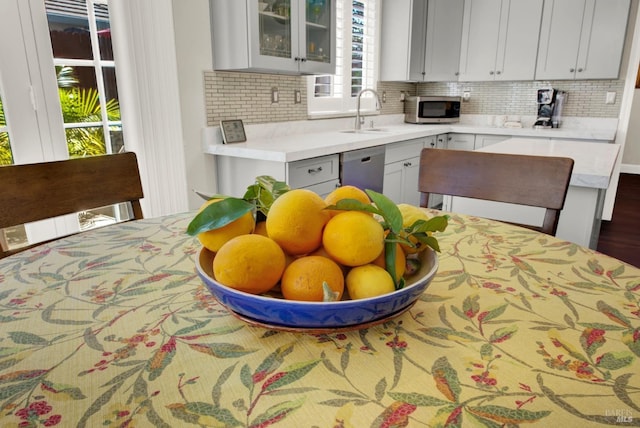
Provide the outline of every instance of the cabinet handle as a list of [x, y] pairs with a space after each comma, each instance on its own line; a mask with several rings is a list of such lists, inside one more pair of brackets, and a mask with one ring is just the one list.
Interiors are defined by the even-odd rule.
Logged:
[[[436, 144], [433, 142], [430, 143], [431, 147], [435, 147]], [[440, 139], [439, 141], [441, 141]]]
[[457, 71], [453, 74], [456, 76], [459, 76], [460, 73]]
[[298, 60], [299, 62], [301, 58], [299, 57], [294, 57], [294, 61], [298, 62]]
[[312, 168], [308, 169], [308, 174], [313, 174], [318, 173], [322, 171], [322, 167], [321, 166], [317, 168]]
[[494, 75], [494, 71], [492, 69], [489, 73], [490, 75]]
[[579, 72], [583, 72], [583, 69], [582, 68], [578, 68], [577, 71]]
[[303, 57], [304, 58], [300, 58], [301, 63], [302, 62], [306, 62], [307, 60], [307, 59]]
[[496, 71], [496, 74], [499, 75], [501, 74], [501, 71]]
[[405, 162], [404, 165], [406, 167], [408, 167], [412, 165], [411, 162]]
[[570, 68], [570, 72], [573, 73], [575, 72], [575, 68]]

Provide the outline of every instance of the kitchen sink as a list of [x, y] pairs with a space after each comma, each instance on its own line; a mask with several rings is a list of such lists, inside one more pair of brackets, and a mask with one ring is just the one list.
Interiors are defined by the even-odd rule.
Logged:
[[356, 129], [344, 130], [343, 130], [339, 132], [346, 133], [368, 133], [373, 132], [371, 133], [378, 132], [388, 132], [388, 130], [383, 128], [362, 128], [364, 129], [354, 130]]

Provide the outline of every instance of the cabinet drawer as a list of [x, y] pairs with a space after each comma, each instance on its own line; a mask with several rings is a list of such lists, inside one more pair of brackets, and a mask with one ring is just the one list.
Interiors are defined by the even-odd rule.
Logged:
[[323, 199], [335, 189], [340, 186], [340, 181], [337, 179], [333, 179], [333, 180], [312, 185], [304, 188], [313, 191], [323, 198]]
[[425, 139], [421, 138], [387, 145], [385, 153], [385, 164], [389, 164], [395, 162], [419, 156], [421, 151], [424, 147]]
[[292, 162], [288, 164], [288, 183], [290, 187], [295, 188], [307, 187], [319, 183], [339, 178], [339, 155], [335, 154], [326, 156]]

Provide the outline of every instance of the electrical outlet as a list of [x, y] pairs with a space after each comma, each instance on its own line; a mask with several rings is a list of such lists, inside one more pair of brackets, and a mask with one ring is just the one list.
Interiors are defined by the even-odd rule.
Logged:
[[471, 95], [470, 91], [464, 91], [462, 97], [463, 102], [468, 102], [470, 100], [471, 96]]
[[405, 101], [406, 96], [404, 91], [401, 91], [400, 94], [400, 101], [403, 102]]
[[294, 100], [295, 104], [300, 104], [301, 102], [301, 91], [299, 90], [295, 90], [294, 93]]
[[606, 92], [605, 104], [615, 104], [616, 94], [616, 92]]
[[278, 88], [276, 87], [272, 87], [271, 92], [271, 102], [274, 103], [278, 103], [279, 101], [279, 97]]
[[383, 91], [382, 94], [382, 102], [385, 103], [386, 103], [386, 91]]

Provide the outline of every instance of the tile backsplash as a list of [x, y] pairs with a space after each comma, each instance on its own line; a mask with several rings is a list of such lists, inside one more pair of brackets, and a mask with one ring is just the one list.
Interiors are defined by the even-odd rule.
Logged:
[[[568, 92], [568, 96], [563, 111], [563, 115], [569, 117], [596, 117], [617, 118], [620, 110], [620, 103], [624, 87], [624, 80], [605, 80], [573, 81], [555, 81], [495, 82], [463, 82], [427, 83], [417, 84], [417, 95], [461, 95], [465, 91], [470, 92], [471, 96], [468, 102], [462, 103], [461, 114], [537, 115], [537, 106], [536, 102], [538, 89], [551, 87]], [[616, 98], [614, 104], [605, 104], [606, 92], [616, 92]]]
[[[208, 127], [219, 125], [219, 120], [241, 119], [246, 123], [259, 123], [303, 120], [307, 119], [306, 90], [306, 82], [302, 76], [296, 76], [234, 72], [207, 71], [204, 75], [205, 103]], [[278, 88], [278, 103], [272, 102], [272, 88]], [[295, 104], [295, 90], [301, 91], [301, 103]]]
[[[402, 91], [406, 95], [461, 95], [465, 90], [471, 93], [470, 101], [462, 103], [462, 114], [521, 115], [535, 115], [537, 110], [536, 99], [537, 88], [551, 87], [565, 91], [569, 94], [564, 110], [564, 117], [592, 117], [617, 118], [620, 110], [620, 103], [624, 87], [624, 80], [609, 80], [561, 81], [491, 82], [432, 82], [428, 83], [378, 82], [377, 92], [385, 92], [386, 101], [382, 108], [382, 114], [399, 114], [403, 112]], [[205, 71], [204, 76], [205, 100], [208, 126], [217, 126], [220, 120], [241, 119], [249, 124], [303, 120], [307, 119], [306, 88], [306, 77], [238, 72]], [[615, 103], [605, 104], [606, 92], [616, 92]], [[272, 103], [272, 88], [278, 88], [278, 103]], [[301, 91], [301, 103], [295, 103], [295, 90]]]

